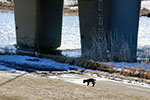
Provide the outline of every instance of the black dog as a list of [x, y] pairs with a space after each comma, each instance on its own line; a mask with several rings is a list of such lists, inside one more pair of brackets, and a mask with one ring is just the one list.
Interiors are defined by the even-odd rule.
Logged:
[[83, 80], [83, 83], [86, 83], [87, 81], [87, 87], [90, 83], [90, 81], [93, 85], [92, 84], [93, 88], [96, 83], [96, 80], [92, 78], [88, 78], [90, 79]]

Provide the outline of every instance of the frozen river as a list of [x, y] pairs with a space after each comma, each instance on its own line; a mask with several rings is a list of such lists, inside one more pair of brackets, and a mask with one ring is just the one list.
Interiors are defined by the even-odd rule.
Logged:
[[[63, 18], [63, 22], [62, 39], [62, 43], [60, 48], [58, 48], [64, 50], [80, 49], [76, 51], [69, 51], [69, 52], [74, 54], [78, 56], [81, 54], [80, 50], [81, 46], [80, 41], [79, 21], [78, 18], [79, 20], [78, 16], [64, 16]], [[14, 15], [14, 13], [10, 12], [0, 12], [0, 38], [0, 47], [11, 46], [9, 45], [16, 44], [15, 26]], [[138, 47], [142, 48], [143, 47], [149, 45], [150, 45], [150, 18], [146, 17], [140, 17], [139, 29], [138, 40]]]

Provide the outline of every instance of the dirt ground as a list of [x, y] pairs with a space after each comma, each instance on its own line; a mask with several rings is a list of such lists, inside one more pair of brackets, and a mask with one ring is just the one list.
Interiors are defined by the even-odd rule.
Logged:
[[10, 72], [6, 71], [0, 71], [0, 100], [150, 100], [147, 98], [142, 97], [138, 96], [135, 96], [128, 94], [121, 93], [107, 89], [97, 88], [89, 86], [87, 86], [66, 82], [59, 80], [52, 79], [44, 77], [41, 77], [35, 74], [17, 73]]

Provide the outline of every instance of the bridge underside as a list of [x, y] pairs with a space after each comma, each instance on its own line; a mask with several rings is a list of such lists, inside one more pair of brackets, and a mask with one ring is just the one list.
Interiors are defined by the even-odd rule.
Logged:
[[[82, 53], [82, 57], [89, 59], [101, 60], [122, 61], [129, 61], [131, 62], [136, 60], [137, 39], [138, 31], [139, 13], [141, 0], [79, 0], [79, 9], [80, 27], [81, 37]], [[16, 27], [17, 41], [18, 46], [24, 46], [30, 48], [34, 48], [41, 51], [46, 50], [51, 50], [55, 49], [60, 46], [61, 40], [62, 20], [63, 4], [63, 0], [14, 0], [15, 8]]]

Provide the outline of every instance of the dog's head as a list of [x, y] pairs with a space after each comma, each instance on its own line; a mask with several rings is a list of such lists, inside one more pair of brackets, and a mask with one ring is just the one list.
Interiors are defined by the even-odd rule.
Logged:
[[83, 83], [85, 83], [85, 80], [83, 80]]

